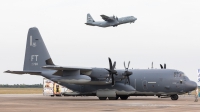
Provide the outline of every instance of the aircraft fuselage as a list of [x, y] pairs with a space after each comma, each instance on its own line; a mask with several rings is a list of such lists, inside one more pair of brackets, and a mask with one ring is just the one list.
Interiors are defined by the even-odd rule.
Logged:
[[116, 91], [116, 93], [133, 95], [134, 96], [150, 96], [154, 95], [161, 96], [165, 96], [175, 94], [183, 94], [191, 91], [195, 89], [197, 85], [196, 84], [195, 82], [189, 80], [187, 76], [182, 72], [177, 70], [167, 69], [131, 69], [128, 71], [132, 71], [133, 75], [130, 75], [130, 86], [123, 77], [124, 70], [117, 70], [118, 75], [114, 76], [115, 80], [115, 85], [113, 86], [111, 85], [111, 81], [107, 81], [109, 74], [104, 68], [94, 68], [93, 67], [92, 72], [88, 77], [92, 77], [89, 79], [87, 77], [82, 77], [82, 79], [86, 79], [89, 81], [81, 82], [80, 76], [84, 76], [86, 75], [81, 75], [77, 76], [77, 79], [79, 76], [79, 80], [74, 78], [69, 81], [64, 80], [63, 77], [55, 76], [53, 75], [49, 76], [44, 76], [66, 87], [83, 95], [88, 95], [96, 93], [96, 91], [101, 90], [112, 90]]
[[114, 26], [112, 27], [117, 26], [121, 24], [130, 23], [134, 23], [137, 19], [136, 18], [132, 16], [130, 16], [126, 17], [118, 18], [118, 20], [112, 21], [111, 22], [105, 21], [90, 22], [84, 23], [91, 26], [108, 27], [111, 26]]

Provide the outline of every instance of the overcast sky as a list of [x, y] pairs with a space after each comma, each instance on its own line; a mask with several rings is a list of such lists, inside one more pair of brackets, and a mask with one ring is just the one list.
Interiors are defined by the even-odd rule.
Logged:
[[[154, 61], [154, 68], [160, 69], [159, 64], [167, 63], [167, 68], [183, 71], [192, 80], [197, 81], [197, 69], [200, 68], [200, 1], [198, 0], [116, 0], [50, 0], [0, 0], [0, 53], [1, 65], [0, 84], [31, 84], [42, 83], [42, 77], [38, 76], [7, 74], [2, 72], [6, 70], [23, 70], [26, 40], [29, 27], [37, 27], [41, 34], [53, 61], [56, 65], [71, 66], [96, 67], [108, 67], [108, 57], [110, 57], [117, 62], [116, 68], [123, 68], [123, 61], [131, 61], [130, 67], [137, 69], [146, 69], [151, 67], [151, 62]], [[103, 21], [99, 15], [104, 14], [110, 16], [114, 15], [118, 17], [129, 16], [133, 16], [137, 18], [136, 22], [132, 24], [125, 24], [114, 27], [103, 28], [99, 27], [85, 25], [87, 13], [90, 13], [95, 21]]]

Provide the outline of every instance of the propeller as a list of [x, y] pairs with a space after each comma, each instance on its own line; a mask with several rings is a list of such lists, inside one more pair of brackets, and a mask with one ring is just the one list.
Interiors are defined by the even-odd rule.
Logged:
[[116, 15], [116, 18], [113, 14], [113, 19], [114, 19], [118, 21], [118, 17]]
[[125, 81], [125, 85], [128, 81], [129, 86], [130, 84], [130, 80], [129, 76], [132, 75], [132, 72], [128, 71], [129, 65], [130, 65], [130, 61], [129, 60], [127, 68], [124, 61], [124, 63], [125, 71], [123, 75], [124, 75]]
[[117, 71], [115, 69], [114, 71], [116, 64], [116, 63], [115, 61], [112, 65], [112, 62], [110, 58], [108, 58], [109, 62], [109, 69], [105, 69], [109, 72], [109, 81], [111, 76], [112, 80], [112, 85], [113, 87], [115, 82], [114, 79], [114, 75], [117, 75]]
[[164, 68], [161, 63], [160, 65], [161, 69], [166, 69], [166, 64], [164, 64]]

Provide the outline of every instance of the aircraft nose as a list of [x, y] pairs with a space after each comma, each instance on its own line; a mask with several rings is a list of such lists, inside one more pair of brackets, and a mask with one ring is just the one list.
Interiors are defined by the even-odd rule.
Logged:
[[133, 23], [138, 19], [134, 17], [133, 16], [132, 22], [133, 20]]
[[187, 81], [186, 84], [187, 90], [190, 91], [195, 90], [197, 87], [197, 83], [193, 81]]

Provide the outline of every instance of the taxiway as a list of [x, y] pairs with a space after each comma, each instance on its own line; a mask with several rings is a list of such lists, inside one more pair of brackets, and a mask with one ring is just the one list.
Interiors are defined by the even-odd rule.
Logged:
[[72, 112], [85, 112], [92, 111], [90, 112], [107, 111], [129, 112], [147, 112], [145, 111], [154, 112], [162, 112], [166, 111], [171, 112], [179, 112], [177, 111], [186, 112], [199, 112], [200, 110], [200, 102], [194, 102], [194, 97], [192, 96], [180, 96], [178, 101], [173, 101], [169, 98], [146, 97], [136, 97], [132, 96], [127, 100], [100, 100], [96, 97], [90, 96], [92, 97], [79, 97], [81, 96], [75, 97], [56, 97], [44, 96], [40, 94], [18, 94], [20, 95], [14, 94], [8, 95], [4, 94], [0, 94], [0, 112], [61, 112], [65, 111]]

